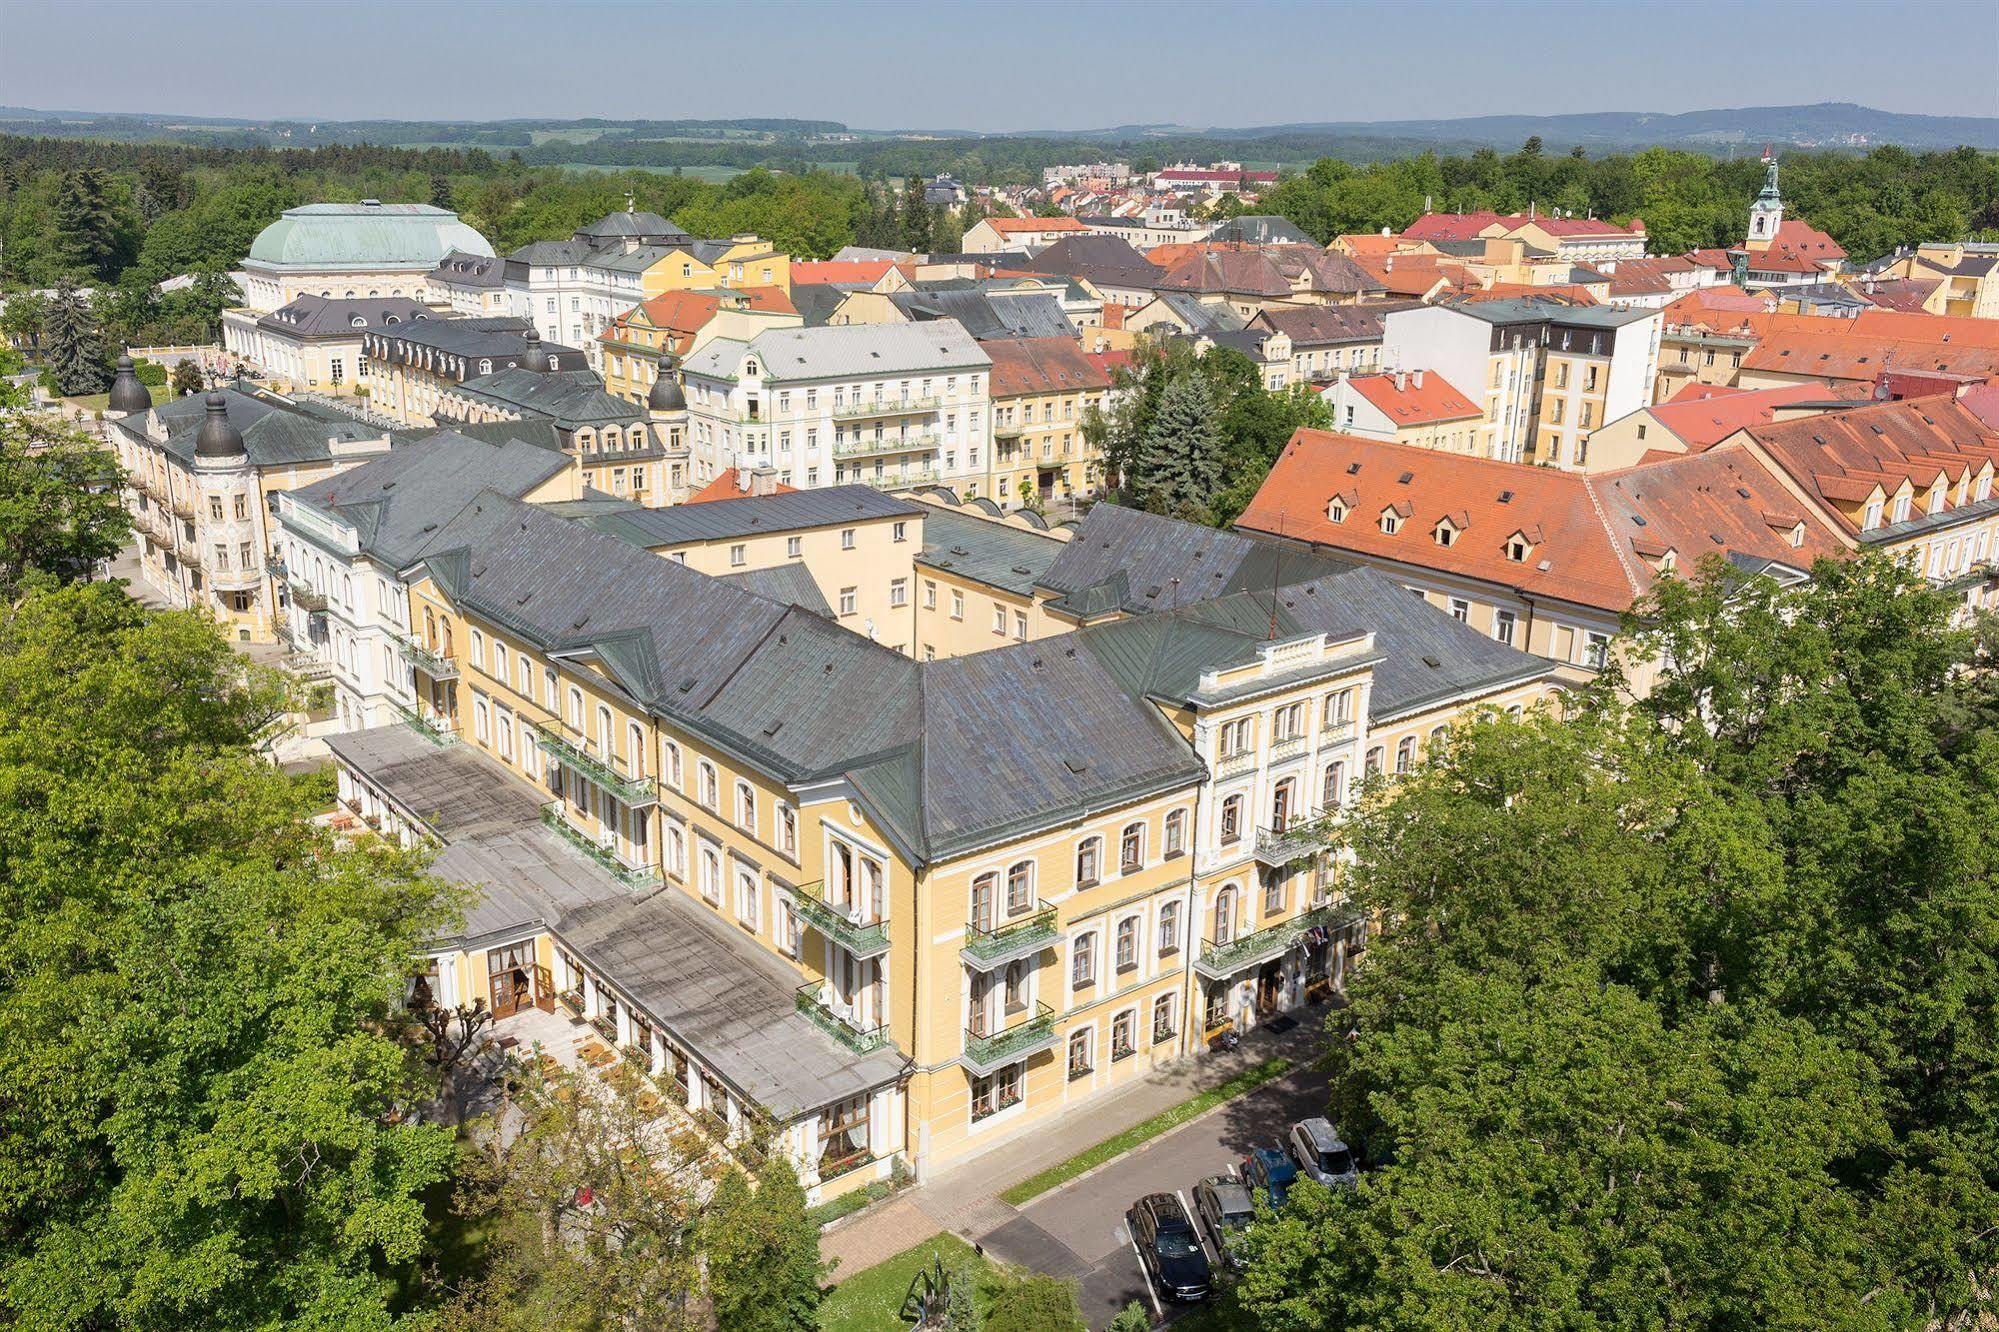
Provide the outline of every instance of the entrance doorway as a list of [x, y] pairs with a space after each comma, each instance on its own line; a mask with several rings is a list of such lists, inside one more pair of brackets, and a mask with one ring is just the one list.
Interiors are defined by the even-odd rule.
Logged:
[[552, 1003], [553, 987], [546, 969], [536, 965], [534, 942], [528, 940], [488, 950], [489, 1002], [496, 1018], [504, 1018], [530, 1006], [546, 1007]]
[[1282, 959], [1266, 963], [1259, 969], [1256, 985], [1256, 1003], [1259, 1014], [1268, 1014], [1275, 1011], [1279, 1005], [1282, 989]]

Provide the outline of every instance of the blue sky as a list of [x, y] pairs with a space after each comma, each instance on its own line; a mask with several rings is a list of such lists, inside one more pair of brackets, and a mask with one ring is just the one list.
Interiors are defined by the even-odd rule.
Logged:
[[922, 3], [616, 3], [454, 4], [443, 0], [189, 3], [184, 0], [0, 0], [0, 103], [48, 108], [321, 119], [412, 118], [779, 116], [836, 119], [858, 128], [1079, 129], [1133, 123], [1236, 125], [1614, 110], [1662, 111], [1832, 101], [1935, 114], [1999, 116], [1999, 0], [1605, 3], [1504, 0], [1357, 4], [1243, 0], [982, 4]]

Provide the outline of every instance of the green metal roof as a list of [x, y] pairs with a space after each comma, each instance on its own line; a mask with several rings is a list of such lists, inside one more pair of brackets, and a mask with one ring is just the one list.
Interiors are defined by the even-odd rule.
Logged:
[[247, 258], [252, 263], [311, 268], [433, 268], [452, 250], [485, 258], [495, 254], [488, 241], [451, 211], [425, 204], [358, 204], [316, 204], [290, 209], [258, 235]]

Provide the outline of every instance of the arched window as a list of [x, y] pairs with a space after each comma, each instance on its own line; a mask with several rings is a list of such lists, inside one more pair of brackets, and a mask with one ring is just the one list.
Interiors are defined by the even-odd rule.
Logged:
[[976, 877], [972, 882], [969, 921], [973, 927], [983, 930], [992, 930], [994, 923], [995, 902], [998, 886], [998, 873], [988, 872]]
[[1183, 809], [1168, 811], [1164, 821], [1165, 841], [1164, 854], [1168, 859], [1183, 854], [1185, 850], [1185, 835], [1187, 816], [1187, 811]]
[[754, 835], [757, 829], [756, 795], [754, 789], [749, 783], [739, 780], [736, 785], [736, 821], [739, 827]]
[[665, 742], [663, 752], [663, 776], [667, 783], [677, 789], [682, 785], [683, 774], [681, 750], [677, 743], [669, 740]]
[[1220, 890], [1215, 899], [1212, 941], [1218, 946], [1227, 944], [1233, 940], [1235, 932], [1236, 906], [1237, 891], [1234, 885], [1227, 885]]
[[1240, 839], [1242, 831], [1242, 818], [1244, 798], [1241, 794], [1233, 794], [1223, 799], [1220, 809], [1220, 839], [1225, 844], [1234, 842]]
[[1335, 761], [1325, 766], [1322, 790], [1322, 806], [1328, 810], [1335, 809], [1343, 803], [1345, 792], [1345, 768], [1344, 761]]
[[712, 810], [719, 807], [719, 781], [716, 769], [710, 762], [702, 760], [699, 767], [699, 799], [704, 806]]
[[1090, 837], [1079, 844], [1076, 863], [1076, 881], [1078, 887], [1093, 885], [1100, 881], [1101, 869], [1102, 838]]
[[1120, 836], [1120, 873], [1125, 874], [1135, 873], [1143, 868], [1144, 858], [1145, 825], [1140, 821], [1125, 826]]
[[644, 777], [646, 771], [646, 748], [642, 729], [637, 722], [628, 723], [628, 750], [634, 776]]
[[583, 697], [579, 688], [571, 685], [568, 696], [568, 719], [570, 726], [580, 733], [583, 725]]
[[1035, 900], [1034, 883], [1034, 861], [1028, 860], [1015, 863], [1009, 868], [1007, 874], [1007, 913], [1011, 916], [1031, 910]]

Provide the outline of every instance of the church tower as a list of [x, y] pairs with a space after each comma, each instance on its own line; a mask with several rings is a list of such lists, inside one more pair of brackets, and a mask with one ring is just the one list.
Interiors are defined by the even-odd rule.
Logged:
[[1777, 160], [1773, 152], [1766, 150], [1763, 159], [1767, 168], [1766, 180], [1751, 208], [1749, 228], [1745, 246], [1752, 251], [1768, 249], [1776, 240], [1783, 218], [1783, 204], [1779, 193]]

